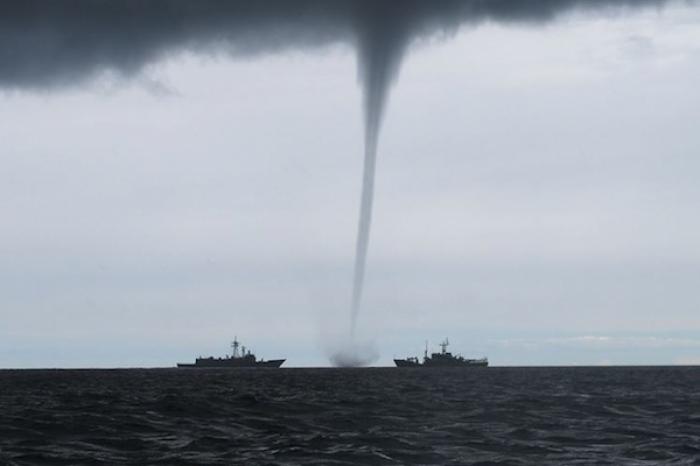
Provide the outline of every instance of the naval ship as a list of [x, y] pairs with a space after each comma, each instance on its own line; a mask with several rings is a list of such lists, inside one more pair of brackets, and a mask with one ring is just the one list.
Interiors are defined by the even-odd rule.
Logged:
[[246, 368], [250, 367], [273, 368], [279, 368], [287, 359], [278, 359], [266, 361], [257, 359], [255, 355], [243, 345], [242, 347], [235, 337], [231, 344], [232, 354], [224, 357], [197, 357], [194, 363], [178, 363], [176, 367], [183, 368]]
[[441, 349], [441, 353], [432, 353], [430, 357], [428, 355], [428, 348], [427, 341], [422, 363], [417, 357], [409, 357], [405, 359], [394, 359], [396, 367], [418, 367], [422, 368], [443, 367], [488, 367], [488, 358], [476, 359], [466, 359], [459, 355], [454, 355], [446, 350], [449, 343], [447, 337], [440, 345]]

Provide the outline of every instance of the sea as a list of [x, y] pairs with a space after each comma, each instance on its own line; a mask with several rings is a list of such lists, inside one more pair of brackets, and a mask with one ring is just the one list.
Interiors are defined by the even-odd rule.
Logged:
[[522, 368], [491, 367], [478, 369], [346, 368], [51, 370], [0, 370], [0, 465], [530, 465], [700, 465], [700, 367], [568, 367]]

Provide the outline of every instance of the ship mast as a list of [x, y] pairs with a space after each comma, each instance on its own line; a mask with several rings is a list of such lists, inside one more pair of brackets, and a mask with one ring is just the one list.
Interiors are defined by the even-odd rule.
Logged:
[[441, 350], [441, 354], [443, 354], [443, 356], [446, 352], [446, 349], [449, 344], [449, 340], [447, 338], [440, 344]]
[[234, 339], [232, 343], [231, 342], [232, 354], [232, 358], [238, 358], [239, 356], [238, 347], [239, 349], [239, 342], [237, 341], [237, 337], [234, 337]]

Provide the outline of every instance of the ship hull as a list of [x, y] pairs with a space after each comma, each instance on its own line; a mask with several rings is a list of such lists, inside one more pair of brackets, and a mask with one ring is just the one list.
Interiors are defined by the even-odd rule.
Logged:
[[199, 359], [194, 363], [178, 363], [177, 368], [279, 368], [287, 360], [281, 359], [265, 361], [257, 361], [253, 362], [242, 359], [213, 359], [205, 358], [203, 359]]
[[397, 367], [420, 367], [421, 365], [422, 364], [416, 362], [403, 359], [394, 359], [394, 362]]
[[406, 367], [429, 368], [469, 368], [488, 367], [488, 361], [480, 360], [458, 361], [442, 361], [438, 362], [432, 361], [427, 361], [425, 364], [403, 359], [394, 359], [395, 367]]

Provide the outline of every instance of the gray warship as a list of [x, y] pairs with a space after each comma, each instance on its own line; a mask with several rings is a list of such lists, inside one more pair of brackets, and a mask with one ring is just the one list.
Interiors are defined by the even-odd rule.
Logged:
[[394, 362], [397, 367], [417, 367], [424, 368], [447, 367], [488, 367], [488, 358], [474, 359], [468, 359], [464, 358], [460, 355], [454, 355], [446, 350], [449, 343], [447, 337], [440, 345], [441, 349], [441, 353], [432, 353], [430, 357], [428, 355], [428, 348], [427, 341], [424, 354], [423, 361], [419, 361], [418, 357], [409, 357], [405, 359], [394, 359]]
[[224, 357], [197, 357], [194, 363], [178, 363], [177, 368], [279, 368], [287, 359], [276, 359], [266, 361], [262, 359], [258, 360], [255, 355], [243, 345], [242, 347], [235, 337], [231, 344], [232, 354]]

